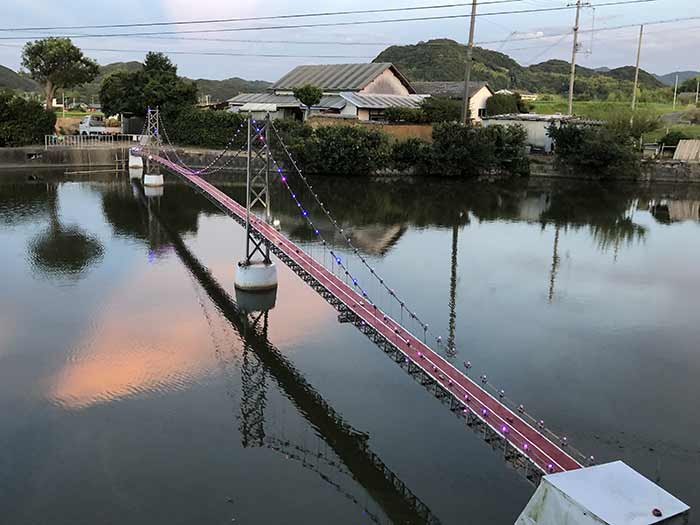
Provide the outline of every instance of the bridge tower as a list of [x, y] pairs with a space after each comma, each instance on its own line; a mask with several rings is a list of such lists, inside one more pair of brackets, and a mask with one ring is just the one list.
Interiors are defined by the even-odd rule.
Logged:
[[152, 155], [159, 155], [162, 144], [162, 141], [159, 132], [159, 125], [160, 119], [159, 112], [159, 108], [153, 109], [150, 106], [147, 111], [146, 131], [147, 140], [145, 148], [147, 154], [146, 159], [146, 168], [143, 180], [144, 187], [162, 187], [164, 183], [163, 176], [160, 172], [158, 165], [149, 161]]
[[[238, 263], [234, 283], [235, 287], [240, 290], [258, 292], [262, 292], [276, 289], [278, 283], [276, 265], [270, 260], [270, 250], [263, 237], [256, 232], [255, 222], [263, 220], [269, 224], [271, 220], [269, 183], [271, 159], [268, 141], [268, 131], [270, 127], [270, 119], [269, 114], [263, 122], [259, 124], [250, 114], [247, 124], [247, 171], [246, 194], [246, 254], [244, 259]], [[263, 208], [264, 215], [261, 219], [252, 212], [256, 206]]]

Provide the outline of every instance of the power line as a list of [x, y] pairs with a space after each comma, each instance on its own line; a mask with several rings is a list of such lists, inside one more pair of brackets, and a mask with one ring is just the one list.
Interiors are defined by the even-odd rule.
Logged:
[[[439, 4], [423, 6], [414, 6], [364, 10], [352, 10], [329, 12], [319, 12], [296, 14], [262, 16], [252, 17], [226, 18], [180, 21], [169, 21], [115, 24], [38, 27], [6, 28], [0, 28], [0, 32], [47, 31], [77, 29], [96, 29], [142, 27], [223, 23], [285, 19], [336, 16], [359, 14], [372, 14], [393, 12], [456, 8], [470, 5], [467, 3], [452, 3], [448, 4]], [[522, 2], [528, 0], [488, 0], [480, 3], [483, 5]]]
[[[632, 28], [638, 28], [640, 24], [649, 25], [655, 25], [677, 23], [695, 20], [700, 20], [700, 16], [694, 16], [692, 17], [679, 17], [679, 18], [629, 24], [615, 26], [601, 27], [593, 29], [581, 29], [579, 33], [593, 33]], [[562, 36], [571, 35], [571, 31], [564, 33], [560, 33], [548, 35], [505, 40], [495, 40], [476, 42], [479, 46], [484, 45], [506, 42], [515, 42], [535, 40], [548, 39]]]
[[[223, 56], [242, 57], [286, 58], [324, 58], [361, 59], [373, 59], [373, 56], [343, 55], [300, 55], [286, 54], [264, 53], [246, 53], [207, 51], [179, 51], [163, 50], [158, 52], [166, 54], [183, 55]], [[153, 50], [122, 49], [106, 48], [81, 48], [86, 51], [97, 52], [108, 52], [131, 53], [145, 54]], [[1, 47], [10, 47], [17, 48], [24, 47], [20, 44], [0, 44]]]
[[[334, 27], [378, 24], [403, 22], [444, 20], [470, 18], [469, 14], [458, 14], [426, 17], [404, 18], [376, 20], [318, 23], [287, 25], [211, 29], [176, 31], [127, 33], [56, 35], [63, 38], [98, 38], [152, 36], [209, 33], [214, 33], [271, 30], [282, 30], [323, 27]], [[569, 10], [576, 6], [562, 6], [558, 7], [505, 11], [498, 11], [482, 13], [476, 13], [476, 17], [494, 16], [514, 14], [528, 14]], [[654, 2], [658, 0], [623, 0], [596, 4], [593, 7], [614, 6]], [[0, 40], [31, 40], [45, 38], [46, 34], [38, 36], [0, 37]]]

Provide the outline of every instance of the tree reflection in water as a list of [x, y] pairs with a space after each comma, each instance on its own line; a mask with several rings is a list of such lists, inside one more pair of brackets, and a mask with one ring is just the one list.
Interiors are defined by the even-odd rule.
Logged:
[[49, 279], [68, 283], [75, 282], [82, 278], [88, 269], [102, 260], [104, 249], [99, 240], [82, 229], [75, 225], [65, 226], [60, 222], [58, 215], [58, 204], [57, 185], [46, 185], [47, 193], [47, 205], [49, 217], [49, 226], [31, 240], [28, 247], [28, 255], [32, 269], [36, 274]]

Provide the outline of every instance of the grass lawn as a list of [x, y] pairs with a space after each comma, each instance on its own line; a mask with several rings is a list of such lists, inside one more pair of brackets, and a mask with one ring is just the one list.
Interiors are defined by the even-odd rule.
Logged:
[[666, 131], [678, 131], [688, 138], [695, 139], [700, 139], [700, 125], [684, 124], [678, 124], [669, 126], [644, 135], [644, 142], [656, 142], [668, 132]]
[[[618, 110], [626, 110], [630, 108], [631, 101], [623, 101], [617, 102], [597, 100], [580, 101], [574, 100], [574, 113], [579, 116], [596, 119], [604, 119], [610, 112], [614, 112]], [[556, 97], [551, 100], [537, 101], [533, 102], [535, 113], [542, 114], [567, 113], [568, 109], [568, 101], [563, 97]], [[652, 110], [661, 114], [673, 112], [673, 104], [661, 102], [639, 102], [638, 108], [644, 110]], [[683, 111], [690, 108], [686, 106], [677, 105], [676, 111]]]

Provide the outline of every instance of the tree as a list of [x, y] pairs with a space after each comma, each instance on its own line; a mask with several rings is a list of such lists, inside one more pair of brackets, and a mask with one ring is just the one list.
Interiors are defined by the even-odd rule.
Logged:
[[95, 61], [83, 55], [82, 51], [74, 45], [69, 38], [48, 37], [37, 41], [27, 43], [24, 47], [22, 55], [22, 66], [27, 69], [32, 79], [42, 84], [46, 95], [46, 109], [52, 109], [52, 101], [57, 88], [69, 88], [93, 80], [99, 72], [99, 66]]
[[514, 113], [518, 113], [518, 97], [514, 95], [504, 94], [495, 94], [487, 99], [486, 104], [486, 111], [487, 115], [491, 116]]
[[688, 92], [695, 93], [697, 89], [698, 82], [700, 81], [700, 77], [694, 77], [687, 79], [679, 85], [678, 91], [679, 93]]
[[312, 106], [319, 104], [323, 95], [321, 88], [311, 84], [306, 84], [293, 90], [293, 94], [306, 108], [306, 118], [308, 115]]
[[39, 102], [27, 100], [23, 97], [0, 91], [0, 147], [18, 146], [42, 143], [45, 135], [53, 134], [56, 120], [55, 112], [45, 110]]
[[143, 69], [139, 71], [117, 71], [103, 79], [100, 89], [100, 100], [105, 114], [130, 113], [138, 115], [144, 115], [148, 107], [159, 107], [165, 117], [172, 117], [185, 107], [189, 107], [195, 104], [197, 96], [196, 84], [181, 77], [177, 76], [177, 67], [162, 53], [148, 52]]

